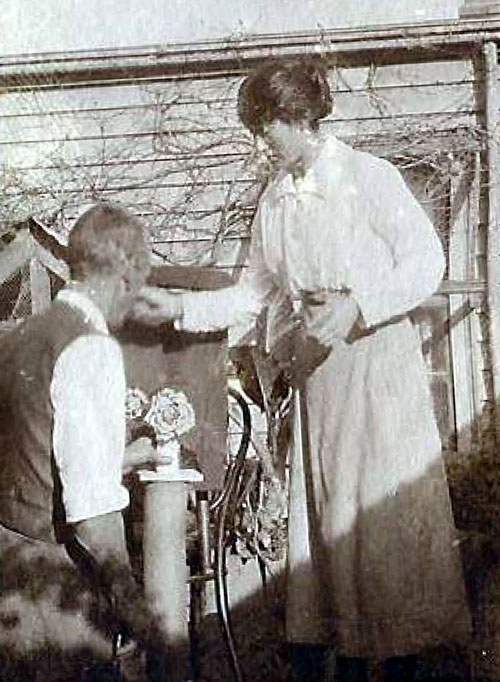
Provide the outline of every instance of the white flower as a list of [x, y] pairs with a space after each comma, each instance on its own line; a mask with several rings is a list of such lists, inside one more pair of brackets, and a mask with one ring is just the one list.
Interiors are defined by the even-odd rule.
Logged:
[[133, 420], [143, 418], [150, 405], [150, 400], [146, 394], [139, 388], [128, 388], [126, 392], [125, 401], [125, 415], [127, 420]]
[[177, 438], [187, 432], [195, 426], [195, 414], [192, 406], [183, 392], [174, 390], [169, 388], [164, 388], [153, 396], [150, 408], [144, 419], [149, 424], [153, 427], [158, 437], [167, 440], [173, 438]]

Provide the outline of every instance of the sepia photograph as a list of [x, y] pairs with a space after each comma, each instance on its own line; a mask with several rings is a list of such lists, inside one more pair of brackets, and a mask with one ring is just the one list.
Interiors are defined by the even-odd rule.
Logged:
[[113, 0], [0, 0], [0, 682], [500, 682], [500, 1], [492, 0]]

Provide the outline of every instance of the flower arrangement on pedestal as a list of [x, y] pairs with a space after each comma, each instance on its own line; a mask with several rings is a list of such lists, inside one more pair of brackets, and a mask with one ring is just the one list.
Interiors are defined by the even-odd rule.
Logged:
[[140, 389], [135, 387], [133, 388], [128, 388], [126, 392], [125, 403], [125, 416], [127, 421], [140, 422], [142, 421], [149, 408], [151, 401], [147, 394]]
[[166, 467], [170, 469], [180, 469], [181, 437], [195, 426], [196, 421], [194, 409], [183, 392], [166, 387], [149, 397], [145, 392], [137, 388], [127, 389], [125, 411], [126, 419], [138, 425], [143, 424], [149, 425], [153, 429], [156, 439], [156, 446], [161, 458], [161, 464], [155, 468]]

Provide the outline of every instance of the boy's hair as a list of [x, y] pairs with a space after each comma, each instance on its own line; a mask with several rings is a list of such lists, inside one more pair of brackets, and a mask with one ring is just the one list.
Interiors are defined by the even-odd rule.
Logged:
[[93, 274], [127, 273], [132, 270], [143, 272], [145, 276], [150, 268], [148, 248], [145, 241], [143, 224], [139, 219], [126, 209], [114, 203], [99, 202], [84, 212], [76, 221], [69, 235], [68, 248], [68, 260], [72, 278], [78, 280], [82, 280]]

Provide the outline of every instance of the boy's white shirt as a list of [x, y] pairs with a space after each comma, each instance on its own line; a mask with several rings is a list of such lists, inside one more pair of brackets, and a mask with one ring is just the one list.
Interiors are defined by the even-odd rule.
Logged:
[[54, 411], [53, 444], [54, 456], [61, 480], [63, 501], [67, 522], [76, 522], [104, 514], [121, 510], [129, 504], [128, 492], [121, 482], [125, 443], [125, 376], [122, 353], [118, 342], [110, 336], [104, 316], [98, 307], [85, 295], [70, 289], [63, 289], [56, 298], [82, 313], [89, 324], [95, 328], [96, 333], [79, 336], [65, 348], [56, 361], [51, 382], [50, 393]]

